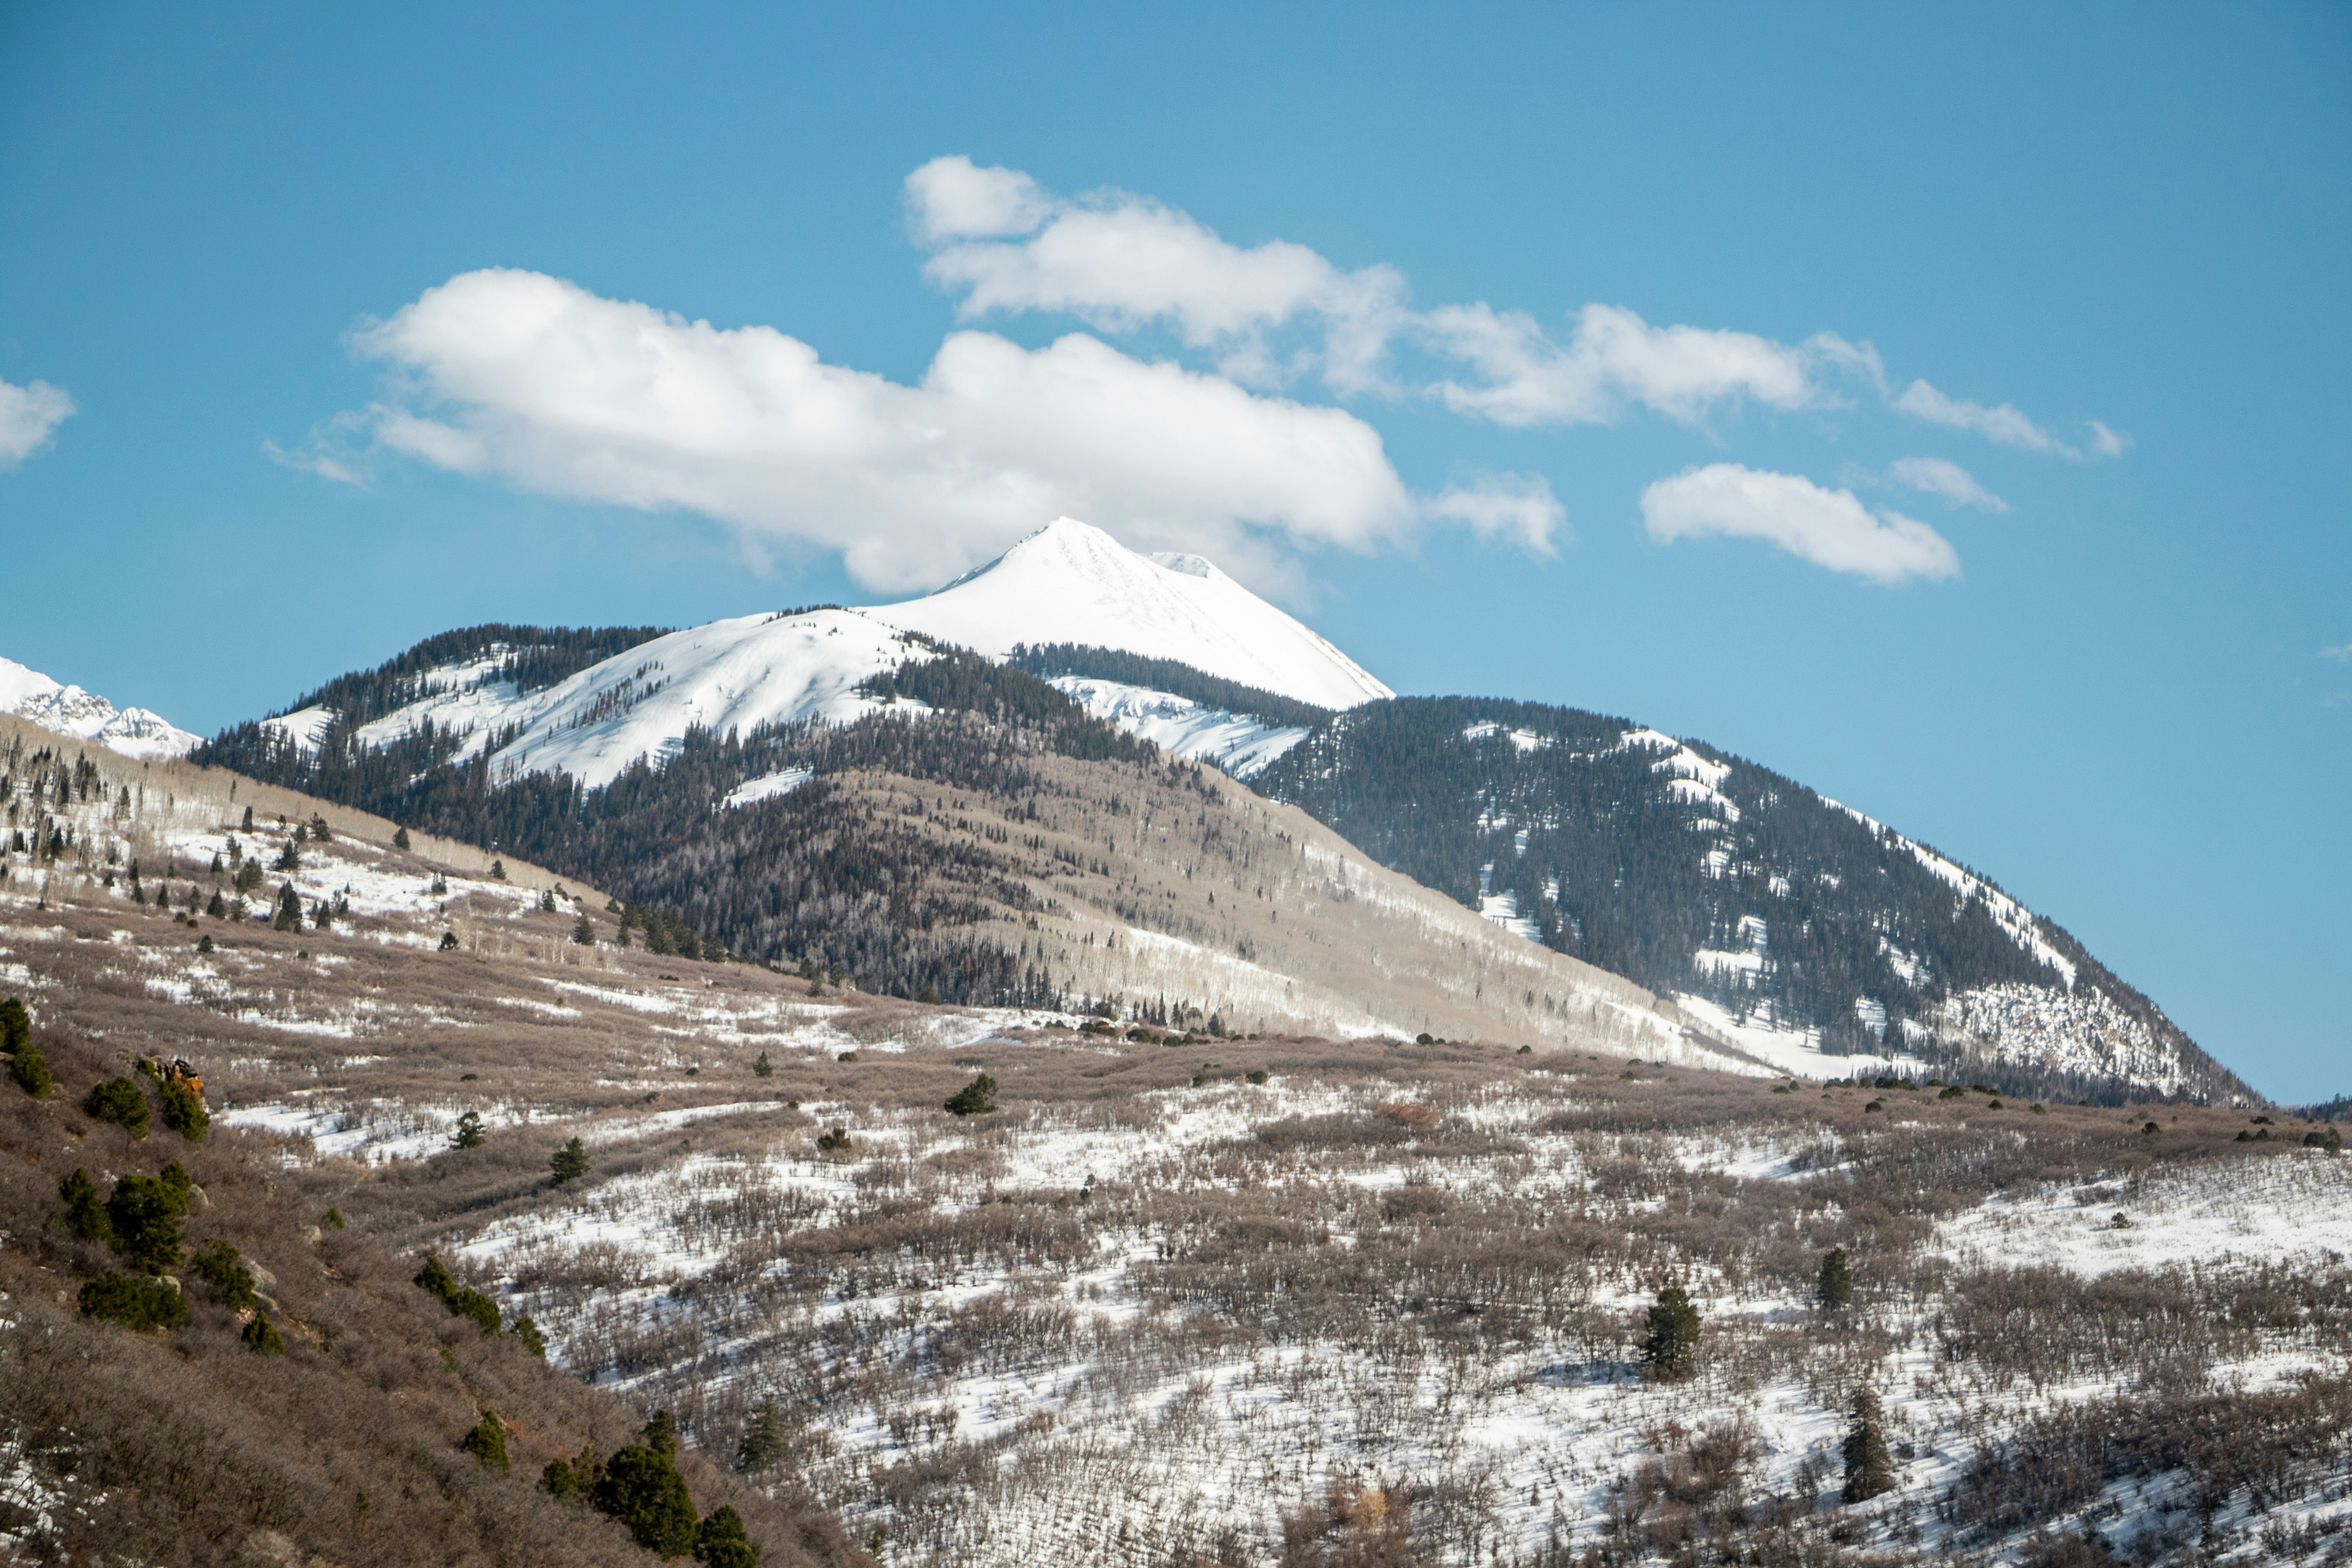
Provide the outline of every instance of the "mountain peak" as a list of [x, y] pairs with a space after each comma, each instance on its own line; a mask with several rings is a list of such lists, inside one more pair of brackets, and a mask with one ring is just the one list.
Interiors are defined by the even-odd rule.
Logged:
[[1129, 549], [1100, 528], [1064, 516], [1036, 530], [993, 561], [922, 599], [873, 608], [866, 613], [887, 624], [1003, 657], [1019, 644], [1069, 643], [1107, 647], [1185, 663], [1213, 675], [1324, 707], [1349, 708], [1394, 693], [1323, 637], [1243, 586], [1202, 556], [1182, 553], [1148, 554]]
[[137, 757], [184, 755], [199, 742], [199, 736], [174, 727], [153, 712], [139, 708], [118, 710], [106, 699], [75, 685], [63, 683], [16, 661], [0, 657], [0, 712], [14, 714], [42, 728], [71, 738], [95, 741], [122, 754]]

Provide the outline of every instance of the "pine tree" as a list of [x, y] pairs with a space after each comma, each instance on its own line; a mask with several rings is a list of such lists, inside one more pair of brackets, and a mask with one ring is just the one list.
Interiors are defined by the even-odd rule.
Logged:
[[210, 1118], [199, 1095], [184, 1083], [166, 1079], [159, 1084], [160, 1119], [167, 1129], [178, 1132], [190, 1143], [203, 1143], [207, 1133]]
[[0, 1048], [12, 1054], [11, 1076], [20, 1088], [34, 1098], [47, 1098], [54, 1089], [54, 1076], [47, 1061], [32, 1040], [28, 1011], [19, 998], [11, 997], [0, 1003]]
[[292, 872], [300, 868], [301, 861], [297, 840], [289, 837], [273, 864], [273, 869], [284, 872]]
[[205, 911], [208, 917], [217, 919], [225, 917], [226, 913], [226, 908], [222, 893], [215, 888], [211, 896]]
[[67, 1225], [75, 1238], [110, 1244], [114, 1237], [109, 1212], [86, 1171], [79, 1167], [60, 1182], [59, 1194], [67, 1208]]
[[438, 945], [438, 951], [444, 952], [457, 951], [460, 945], [459, 942], [453, 930], [446, 931]]
[[481, 1116], [478, 1111], [468, 1110], [461, 1115], [450, 1141], [452, 1149], [471, 1149], [479, 1147], [487, 1141]]
[[557, 906], [554, 892], [551, 889], [544, 889], [541, 897], [539, 906], [541, 912], [556, 912]]
[[133, 1079], [126, 1076], [104, 1081], [93, 1088], [84, 1103], [86, 1112], [98, 1120], [114, 1122], [124, 1127], [134, 1138], [145, 1138], [151, 1111], [146, 1097]]
[[577, 916], [571, 939], [573, 944], [593, 947], [596, 941], [594, 928], [588, 914], [584, 910]]
[[783, 1413], [772, 1396], [763, 1399], [747, 1423], [734, 1460], [737, 1470], [752, 1475], [772, 1468], [781, 1461], [787, 1450]]
[[976, 1075], [973, 1080], [945, 1101], [944, 1109], [957, 1117], [992, 1113], [998, 1109], [993, 1097], [998, 1087], [997, 1082], [991, 1075], [982, 1072]]
[[758, 1568], [761, 1552], [749, 1537], [740, 1515], [731, 1506], [721, 1505], [703, 1519], [695, 1537], [694, 1559], [709, 1568]]
[[303, 924], [303, 913], [299, 895], [289, 879], [283, 884], [277, 901], [273, 923], [274, 929], [282, 931], [300, 931]]
[[396, 828], [393, 841], [394, 848], [404, 852], [410, 850], [412, 847], [411, 839], [407, 829], [404, 826]]
[[460, 1444], [461, 1450], [472, 1456], [482, 1468], [503, 1473], [511, 1469], [505, 1428], [494, 1412], [485, 1412], [478, 1424]]
[[[668, 1452], [648, 1442], [622, 1448], [605, 1464], [591, 1495], [596, 1506], [626, 1527], [639, 1545], [667, 1557], [682, 1556], [692, 1545], [698, 1525], [687, 1484], [674, 1464], [675, 1433], [670, 1429]], [[660, 1435], [649, 1425], [647, 1437], [658, 1439]]]
[[1848, 1504], [1864, 1501], [1892, 1489], [1895, 1484], [1892, 1462], [1882, 1431], [1883, 1413], [1878, 1396], [1866, 1385], [1857, 1389], [1851, 1409], [1849, 1427], [1842, 1448], [1846, 1471], [1843, 1498]]
[[1648, 1310], [1642, 1357], [1654, 1377], [1668, 1380], [1682, 1376], [1691, 1369], [1700, 1331], [1700, 1315], [1681, 1286], [1667, 1286], [1659, 1291], [1656, 1303]]
[[508, 874], [502, 859], [494, 858], [490, 871], [490, 875], [493, 879], [503, 881], [508, 880]]
[[245, 809], [241, 825], [241, 831], [250, 835], [254, 830], [254, 814], [251, 806], [247, 805]]
[[257, 1310], [240, 1333], [240, 1340], [250, 1352], [266, 1355], [281, 1355], [285, 1353], [285, 1342], [281, 1334], [262, 1312]]
[[773, 1068], [767, 1054], [763, 1050], [754, 1062], [752, 1068], [755, 1075], [763, 1078], [772, 1076]]
[[543, 1334], [530, 1316], [522, 1314], [514, 1321], [509, 1331], [519, 1339], [531, 1354], [543, 1361], [547, 1358], [547, 1348]]
[[182, 1220], [187, 1210], [187, 1192], [166, 1177], [125, 1176], [119, 1178], [106, 1205], [115, 1247], [143, 1271], [159, 1275], [176, 1265], [182, 1257]]
[[574, 1135], [551, 1157], [551, 1165], [556, 1184], [561, 1184], [583, 1177], [588, 1173], [590, 1165], [582, 1140]]
[[1843, 1247], [1833, 1247], [1822, 1257], [1817, 1288], [1817, 1302], [1822, 1310], [1832, 1311], [1842, 1310], [1851, 1304], [1853, 1294], [1853, 1284], [1848, 1257]]

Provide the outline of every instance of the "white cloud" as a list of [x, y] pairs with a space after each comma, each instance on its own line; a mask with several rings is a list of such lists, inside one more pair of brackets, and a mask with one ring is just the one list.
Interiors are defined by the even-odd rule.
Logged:
[[1949, 397], [1924, 380], [1915, 380], [1892, 404], [1898, 410], [1932, 423], [1978, 433], [2000, 445], [2078, 458], [2080, 454], [2038, 426], [2011, 404], [1990, 406]]
[[1020, 235], [1034, 231], [1055, 205], [1028, 174], [995, 166], [978, 168], [968, 157], [957, 155], [934, 159], [907, 176], [905, 190], [917, 237], [927, 243]]
[[1953, 503], [1978, 507], [1989, 510], [2005, 512], [2011, 510], [2006, 502], [1982, 487], [1973, 476], [1958, 465], [1940, 458], [1902, 458], [1890, 464], [1889, 478], [1895, 482]]
[[1480, 474], [1469, 484], [1454, 486], [1425, 500], [1425, 515], [1466, 525], [1482, 539], [1515, 540], [1531, 553], [1547, 556], [1556, 553], [1552, 536], [1565, 527], [1566, 514], [1547, 479], [1539, 476], [1511, 474]]
[[2352, 663], [2352, 642], [2338, 646], [2325, 647], [2319, 650], [2320, 657], [2345, 663]]
[[2114, 430], [2099, 421], [2094, 420], [2087, 422], [2093, 433], [2092, 449], [2098, 456], [2105, 458], [2118, 458], [2132, 446], [2133, 438], [2130, 435]]
[[936, 159], [908, 176], [907, 189], [918, 235], [939, 247], [925, 267], [926, 277], [944, 289], [963, 294], [957, 310], [962, 320], [1032, 310], [1072, 315], [1103, 331], [1125, 332], [1163, 321], [1191, 347], [1218, 349], [1225, 372], [1258, 384], [1277, 383], [1286, 373], [1265, 343], [1266, 331], [1310, 318], [1324, 330], [1324, 350], [1311, 357], [1331, 385], [1350, 393], [1385, 385], [1381, 363], [1390, 340], [1405, 318], [1402, 276], [1386, 266], [1345, 272], [1308, 247], [1279, 239], [1244, 249], [1182, 213], [1128, 193], [1106, 191], [1075, 202], [1045, 195], [1027, 175], [957, 158]]
[[65, 390], [37, 380], [20, 387], [0, 380], [0, 468], [15, 467], [47, 443], [58, 425], [78, 411], [74, 401]]
[[1524, 311], [1496, 311], [1484, 303], [1440, 308], [1423, 318], [1423, 331], [1442, 353], [1472, 365], [1482, 379], [1476, 385], [1444, 380], [1433, 390], [1457, 412], [1478, 414], [1506, 426], [1607, 422], [1629, 401], [1685, 423], [1696, 423], [1717, 405], [1750, 398], [1784, 410], [1817, 405], [1832, 400], [1814, 374], [1820, 365], [1875, 366], [1875, 353], [1827, 333], [1795, 348], [1750, 333], [1685, 326], [1655, 327], [1624, 308], [1589, 303], [1580, 313], [1569, 344], [1561, 348]]
[[[391, 366], [399, 396], [352, 417], [377, 445], [463, 474], [499, 476], [526, 489], [637, 509], [687, 509], [733, 525], [752, 543], [791, 539], [842, 551], [851, 574], [877, 591], [907, 591], [948, 580], [1057, 514], [1087, 518], [1143, 546], [1218, 550], [1250, 559], [1255, 529], [1300, 546], [1365, 548], [1402, 536], [1425, 513], [1390, 466], [1378, 433], [1345, 411], [1255, 395], [1219, 376], [1137, 360], [1081, 333], [1033, 351], [986, 332], [952, 333], [917, 385], [823, 363], [811, 346], [765, 326], [720, 329], [524, 270], [464, 273], [353, 337], [356, 352]], [[356, 456], [334, 449], [331, 423], [311, 457], [356, 469]], [[1522, 496], [1519, 537], [1535, 539], [1538, 504]]]
[[1850, 490], [1824, 489], [1800, 476], [1750, 469], [1731, 462], [1689, 469], [1647, 487], [1641, 499], [1644, 522], [1651, 536], [1664, 542], [1685, 537], [1722, 536], [1759, 538], [1822, 566], [1890, 584], [1913, 577], [1947, 578], [1958, 574], [1958, 560], [1951, 545], [1929, 526], [1893, 511], [1872, 513]]

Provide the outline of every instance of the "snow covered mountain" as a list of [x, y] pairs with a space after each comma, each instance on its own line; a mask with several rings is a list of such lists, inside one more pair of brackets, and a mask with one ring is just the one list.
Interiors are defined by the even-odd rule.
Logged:
[[[691, 727], [718, 732], [811, 720], [846, 722], [884, 705], [859, 688], [911, 659], [934, 657], [934, 639], [1001, 658], [1021, 644], [1078, 643], [1179, 662], [1234, 682], [1328, 710], [1392, 696], [1389, 689], [1320, 637], [1196, 556], [1144, 556], [1083, 522], [1063, 518], [1032, 534], [995, 561], [925, 599], [863, 609], [833, 608], [732, 618], [639, 642], [539, 689], [526, 689], [506, 643], [474, 648], [404, 677], [394, 707], [327, 691], [263, 727], [310, 751], [340, 719], [369, 747], [431, 728], [457, 736], [457, 761], [493, 752], [498, 777], [561, 771], [592, 788], [607, 784], [636, 759], [673, 756]], [[1097, 714], [1188, 757], [1209, 760], [1244, 776], [1306, 732], [1160, 693], [1074, 679], [1057, 683]]]
[[117, 710], [111, 702], [76, 685], [64, 684], [12, 660], [0, 657], [0, 712], [12, 713], [53, 732], [74, 738], [95, 741], [121, 753], [134, 757], [183, 756], [201, 742], [199, 736], [173, 726], [154, 712], [137, 708]]
[[925, 598], [868, 611], [886, 623], [1002, 658], [1021, 644], [1062, 643], [1109, 648], [1180, 662], [1231, 681], [1330, 709], [1344, 709], [1395, 693], [1329, 642], [1255, 595], [1198, 555], [1136, 553], [1097, 528], [1064, 517], [1032, 534], [998, 559]]

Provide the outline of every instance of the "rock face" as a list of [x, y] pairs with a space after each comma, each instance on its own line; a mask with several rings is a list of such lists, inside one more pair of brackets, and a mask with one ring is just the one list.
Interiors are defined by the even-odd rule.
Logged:
[[184, 756], [199, 743], [200, 737], [173, 726], [154, 712], [135, 707], [119, 710], [104, 698], [75, 685], [64, 684], [12, 660], [0, 658], [0, 712], [12, 713], [49, 731], [73, 738], [94, 741], [127, 756]]

